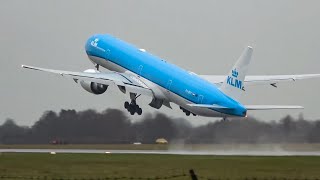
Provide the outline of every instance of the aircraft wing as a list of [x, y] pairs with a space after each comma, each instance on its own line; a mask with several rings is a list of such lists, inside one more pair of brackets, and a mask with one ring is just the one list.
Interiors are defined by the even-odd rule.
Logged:
[[126, 73], [119, 73], [115, 72], [107, 73], [85, 72], [77, 72], [67, 71], [48, 69], [30, 66], [24, 65], [22, 65], [22, 68], [41, 71], [51, 73], [58, 74], [62, 76], [71, 78], [75, 81], [81, 80], [89, 82], [93, 82], [108, 85], [116, 84], [114, 85], [125, 87], [126, 91], [139, 94], [147, 95], [152, 97], [153, 93], [151, 89], [144, 84], [139, 78], [133, 75]]
[[[269, 84], [275, 87], [276, 87], [276, 84], [282, 82], [287, 82], [305, 79], [318, 78], [320, 78], [320, 74], [303, 74], [301, 75], [275, 75], [255, 76], [246, 76], [244, 82], [245, 85], [264, 85]], [[208, 81], [218, 86], [219, 86], [225, 81], [226, 77], [227, 76], [211, 75], [199, 75], [199, 76]]]

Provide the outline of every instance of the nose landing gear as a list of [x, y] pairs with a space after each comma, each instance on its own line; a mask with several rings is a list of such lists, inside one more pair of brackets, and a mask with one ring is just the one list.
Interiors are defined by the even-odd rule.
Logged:
[[125, 109], [127, 109], [130, 114], [133, 115], [136, 113], [139, 115], [143, 114], [142, 113], [142, 109], [139, 107], [140, 106], [136, 104], [136, 100], [140, 95], [137, 96], [135, 93], [130, 93], [130, 97], [131, 101], [130, 104], [127, 100], [124, 104]]

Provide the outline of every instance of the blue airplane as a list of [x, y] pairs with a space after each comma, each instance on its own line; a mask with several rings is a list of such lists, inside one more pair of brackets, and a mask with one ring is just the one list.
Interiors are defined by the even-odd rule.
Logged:
[[[256, 76], [247, 76], [246, 77], [253, 50], [249, 45], [244, 51], [234, 66], [227, 75], [222, 76], [212, 75], [199, 75], [176, 66], [148, 52], [144, 49], [141, 49], [110, 35], [104, 34], [97, 34], [89, 38], [85, 45], [86, 52], [90, 60], [94, 65], [95, 69], [89, 69], [82, 72], [75, 72], [47, 69], [23, 65], [23, 68], [48, 72], [71, 78], [82, 86], [88, 92], [98, 95], [105, 93], [109, 85], [115, 85], [122, 93], [129, 94], [131, 102], [124, 102], [124, 107], [133, 115], [136, 113], [141, 116], [142, 110], [137, 103], [137, 98], [141, 95], [149, 96], [153, 100], [148, 104], [152, 107], [158, 109], [164, 106], [171, 108], [171, 103], [177, 104], [188, 117], [190, 114], [211, 117], [227, 117], [234, 116], [243, 117], [247, 116], [247, 111], [252, 110], [293, 109], [301, 109], [301, 106], [258, 105], [244, 105], [239, 102], [239, 99], [244, 92], [246, 87], [250, 85], [261, 84], [269, 84], [276, 88], [278, 82], [293, 81], [303, 79], [320, 77], [320, 74], [288, 75]], [[98, 70], [101, 66], [111, 71], [107, 73], [103, 73]]]

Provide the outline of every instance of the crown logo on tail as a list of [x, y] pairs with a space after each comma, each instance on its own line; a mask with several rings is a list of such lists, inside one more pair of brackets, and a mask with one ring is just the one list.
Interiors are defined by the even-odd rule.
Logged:
[[235, 68], [233, 71], [232, 69], [232, 76], [236, 78], [238, 77], [238, 72]]

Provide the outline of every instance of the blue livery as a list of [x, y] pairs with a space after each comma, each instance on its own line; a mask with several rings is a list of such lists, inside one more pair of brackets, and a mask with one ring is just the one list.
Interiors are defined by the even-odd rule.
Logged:
[[[99, 57], [118, 65], [142, 77], [143, 77], [156, 84], [195, 104], [215, 104], [225, 108], [209, 108], [211, 109], [225, 114], [237, 116], [245, 116], [247, 111], [245, 107], [235, 100], [229, 97], [218, 89], [214, 84], [209, 83], [195, 74], [187, 71], [172, 64], [171, 64], [164, 60], [138, 48], [110, 35], [104, 34], [98, 34], [100, 35], [95, 35], [89, 38], [85, 46], [86, 53], [90, 56]], [[232, 76], [228, 76], [227, 81], [228, 84], [237, 88], [243, 89], [243, 82], [237, 79], [238, 73], [236, 69], [233, 69]]]

